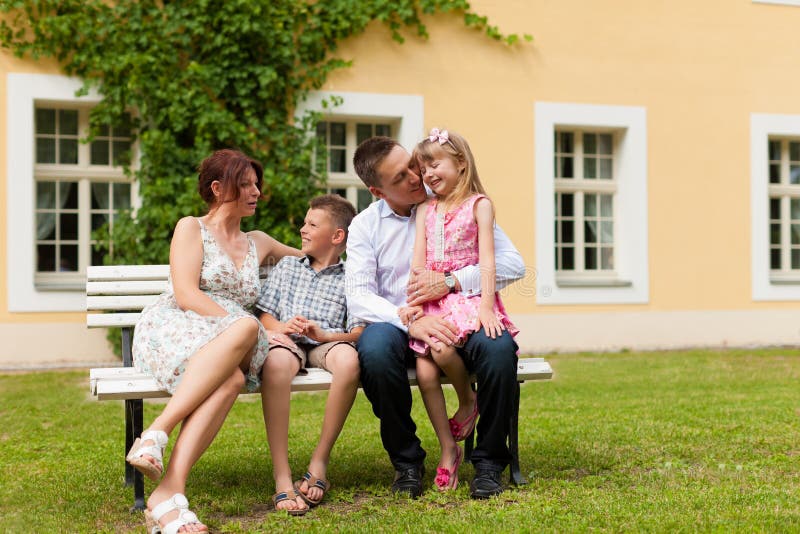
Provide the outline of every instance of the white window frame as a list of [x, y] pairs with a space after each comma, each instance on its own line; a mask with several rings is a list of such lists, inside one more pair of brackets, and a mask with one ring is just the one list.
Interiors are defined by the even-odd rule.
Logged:
[[800, 6], [800, 0], [752, 0], [753, 3], [773, 4], [778, 5]]
[[[35, 145], [34, 116], [37, 103], [46, 108], [49, 103], [56, 107], [73, 107], [90, 106], [101, 99], [94, 90], [85, 96], [77, 97], [76, 92], [83, 86], [79, 79], [58, 75], [9, 73], [6, 79], [7, 86], [6, 183], [8, 195], [7, 206], [7, 302], [9, 312], [61, 312], [85, 310], [85, 293], [78, 288], [45, 290], [36, 287], [36, 271], [35, 172]], [[133, 209], [137, 208], [138, 198], [137, 184], [132, 183]], [[83, 145], [79, 150], [89, 149]]]
[[[593, 105], [565, 103], [536, 102], [534, 108], [535, 144], [535, 221], [537, 284], [536, 303], [547, 305], [568, 304], [633, 304], [649, 302], [648, 228], [647, 188], [647, 145], [646, 110], [642, 107]], [[614, 202], [615, 279], [610, 279], [605, 276], [585, 277], [579, 281], [566, 281], [557, 275], [555, 267], [554, 150], [554, 131], [559, 130], [614, 131], [614, 175], [617, 185]]]
[[357, 147], [357, 124], [361, 123], [373, 126], [377, 124], [387, 124], [391, 129], [392, 133], [398, 131], [400, 123], [397, 118], [364, 117], [354, 118], [327, 115], [322, 121], [328, 123], [339, 123], [345, 125], [345, 145], [331, 147], [326, 141], [326, 149], [333, 148], [341, 148], [345, 150], [345, 172], [333, 172], [328, 169], [328, 178], [325, 185], [328, 192], [338, 189], [344, 189], [346, 193], [345, 198], [358, 209], [358, 194], [359, 190], [367, 191], [367, 188], [358, 177], [354, 169], [352, 157]]
[[787, 301], [800, 300], [800, 276], [775, 276], [770, 267], [769, 216], [769, 196], [770, 192], [768, 143], [771, 138], [800, 138], [800, 115], [768, 114], [752, 113], [750, 117], [751, 190], [751, 292], [753, 301]]

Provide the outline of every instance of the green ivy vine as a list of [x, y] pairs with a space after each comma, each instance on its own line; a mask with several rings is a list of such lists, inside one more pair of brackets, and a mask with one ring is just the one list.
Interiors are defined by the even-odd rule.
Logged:
[[349, 62], [333, 55], [340, 41], [362, 33], [372, 20], [386, 24], [392, 39], [403, 43], [405, 31], [426, 39], [428, 34], [421, 16], [440, 13], [461, 14], [465, 25], [498, 40], [513, 45], [518, 36], [503, 34], [484, 17], [472, 12], [466, 0], [114, 0], [0, 0], [0, 44], [21, 58], [56, 58], [65, 73], [83, 79], [82, 95], [94, 88], [102, 99], [90, 114], [91, 136], [106, 124], [131, 126], [138, 135], [139, 164], [125, 168], [138, 181], [141, 204], [134, 218], [124, 213], [114, 225], [114, 255], [106, 261], [120, 264], [166, 263], [172, 228], [179, 217], [204, 211], [196, 189], [196, 166], [211, 150], [234, 146], [260, 160], [265, 166], [265, 194], [269, 199], [246, 224], [266, 231], [282, 242], [298, 244], [296, 229], [306, 210], [307, 200], [319, 191], [319, 180], [311, 173], [316, 142], [311, 132], [318, 117], [312, 113], [292, 121], [296, 103], [310, 91], [321, 88], [331, 71], [349, 66]]

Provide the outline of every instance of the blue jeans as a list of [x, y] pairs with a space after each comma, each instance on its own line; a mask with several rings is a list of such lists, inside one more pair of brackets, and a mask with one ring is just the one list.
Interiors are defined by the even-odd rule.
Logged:
[[[416, 433], [416, 426], [411, 417], [412, 398], [406, 370], [414, 364], [414, 353], [408, 348], [408, 334], [390, 323], [373, 323], [366, 327], [357, 343], [361, 373], [361, 384], [375, 414], [379, 419], [382, 443], [394, 467], [399, 470], [423, 464], [426, 454]], [[458, 350], [468, 370], [476, 374], [480, 417], [477, 427], [477, 442], [471, 458], [475, 467], [496, 470], [503, 470], [512, 459], [507, 444], [516, 386], [517, 344], [507, 332], [495, 339], [490, 338], [481, 330], [470, 335], [464, 346]]]

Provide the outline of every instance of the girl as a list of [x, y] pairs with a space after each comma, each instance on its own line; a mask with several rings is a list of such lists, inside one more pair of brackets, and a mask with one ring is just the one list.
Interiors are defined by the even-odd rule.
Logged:
[[[457, 442], [465, 439], [474, 430], [478, 415], [477, 398], [470, 385], [469, 373], [456, 349], [482, 328], [487, 336], [494, 338], [507, 329], [514, 336], [519, 332], [511, 322], [495, 290], [494, 213], [492, 204], [481, 184], [471, 151], [465, 139], [459, 135], [434, 128], [428, 137], [417, 145], [411, 158], [419, 165], [421, 178], [435, 195], [419, 206], [416, 217], [416, 237], [412, 265], [443, 273], [450, 292], [439, 300], [427, 302], [421, 307], [403, 307], [398, 312], [406, 326], [422, 314], [440, 316], [454, 324], [458, 330], [458, 338], [454, 346], [430, 345], [412, 338], [409, 346], [417, 353], [416, 368], [419, 386], [428, 414], [441, 445], [441, 458], [434, 483], [440, 491], [457, 488], [458, 470], [463, 454]], [[455, 280], [450, 272], [477, 263], [481, 266], [481, 295], [467, 296], [455, 291]], [[459, 400], [459, 408], [449, 420], [439, 378], [441, 369], [450, 378]]]

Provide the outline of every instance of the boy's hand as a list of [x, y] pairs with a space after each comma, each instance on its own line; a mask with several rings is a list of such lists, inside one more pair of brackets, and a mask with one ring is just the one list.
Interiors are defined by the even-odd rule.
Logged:
[[480, 307], [479, 310], [476, 328], [478, 330], [483, 327], [487, 336], [494, 339], [498, 336], [502, 335], [502, 331], [506, 329], [497, 317], [493, 309], [489, 308]]
[[282, 333], [289, 335], [294, 334], [303, 334], [304, 331], [309, 321], [305, 317], [297, 315], [283, 324]]
[[328, 341], [328, 332], [320, 327], [318, 323], [308, 320], [306, 323], [306, 327], [302, 333], [308, 338], [321, 343], [324, 343]]

